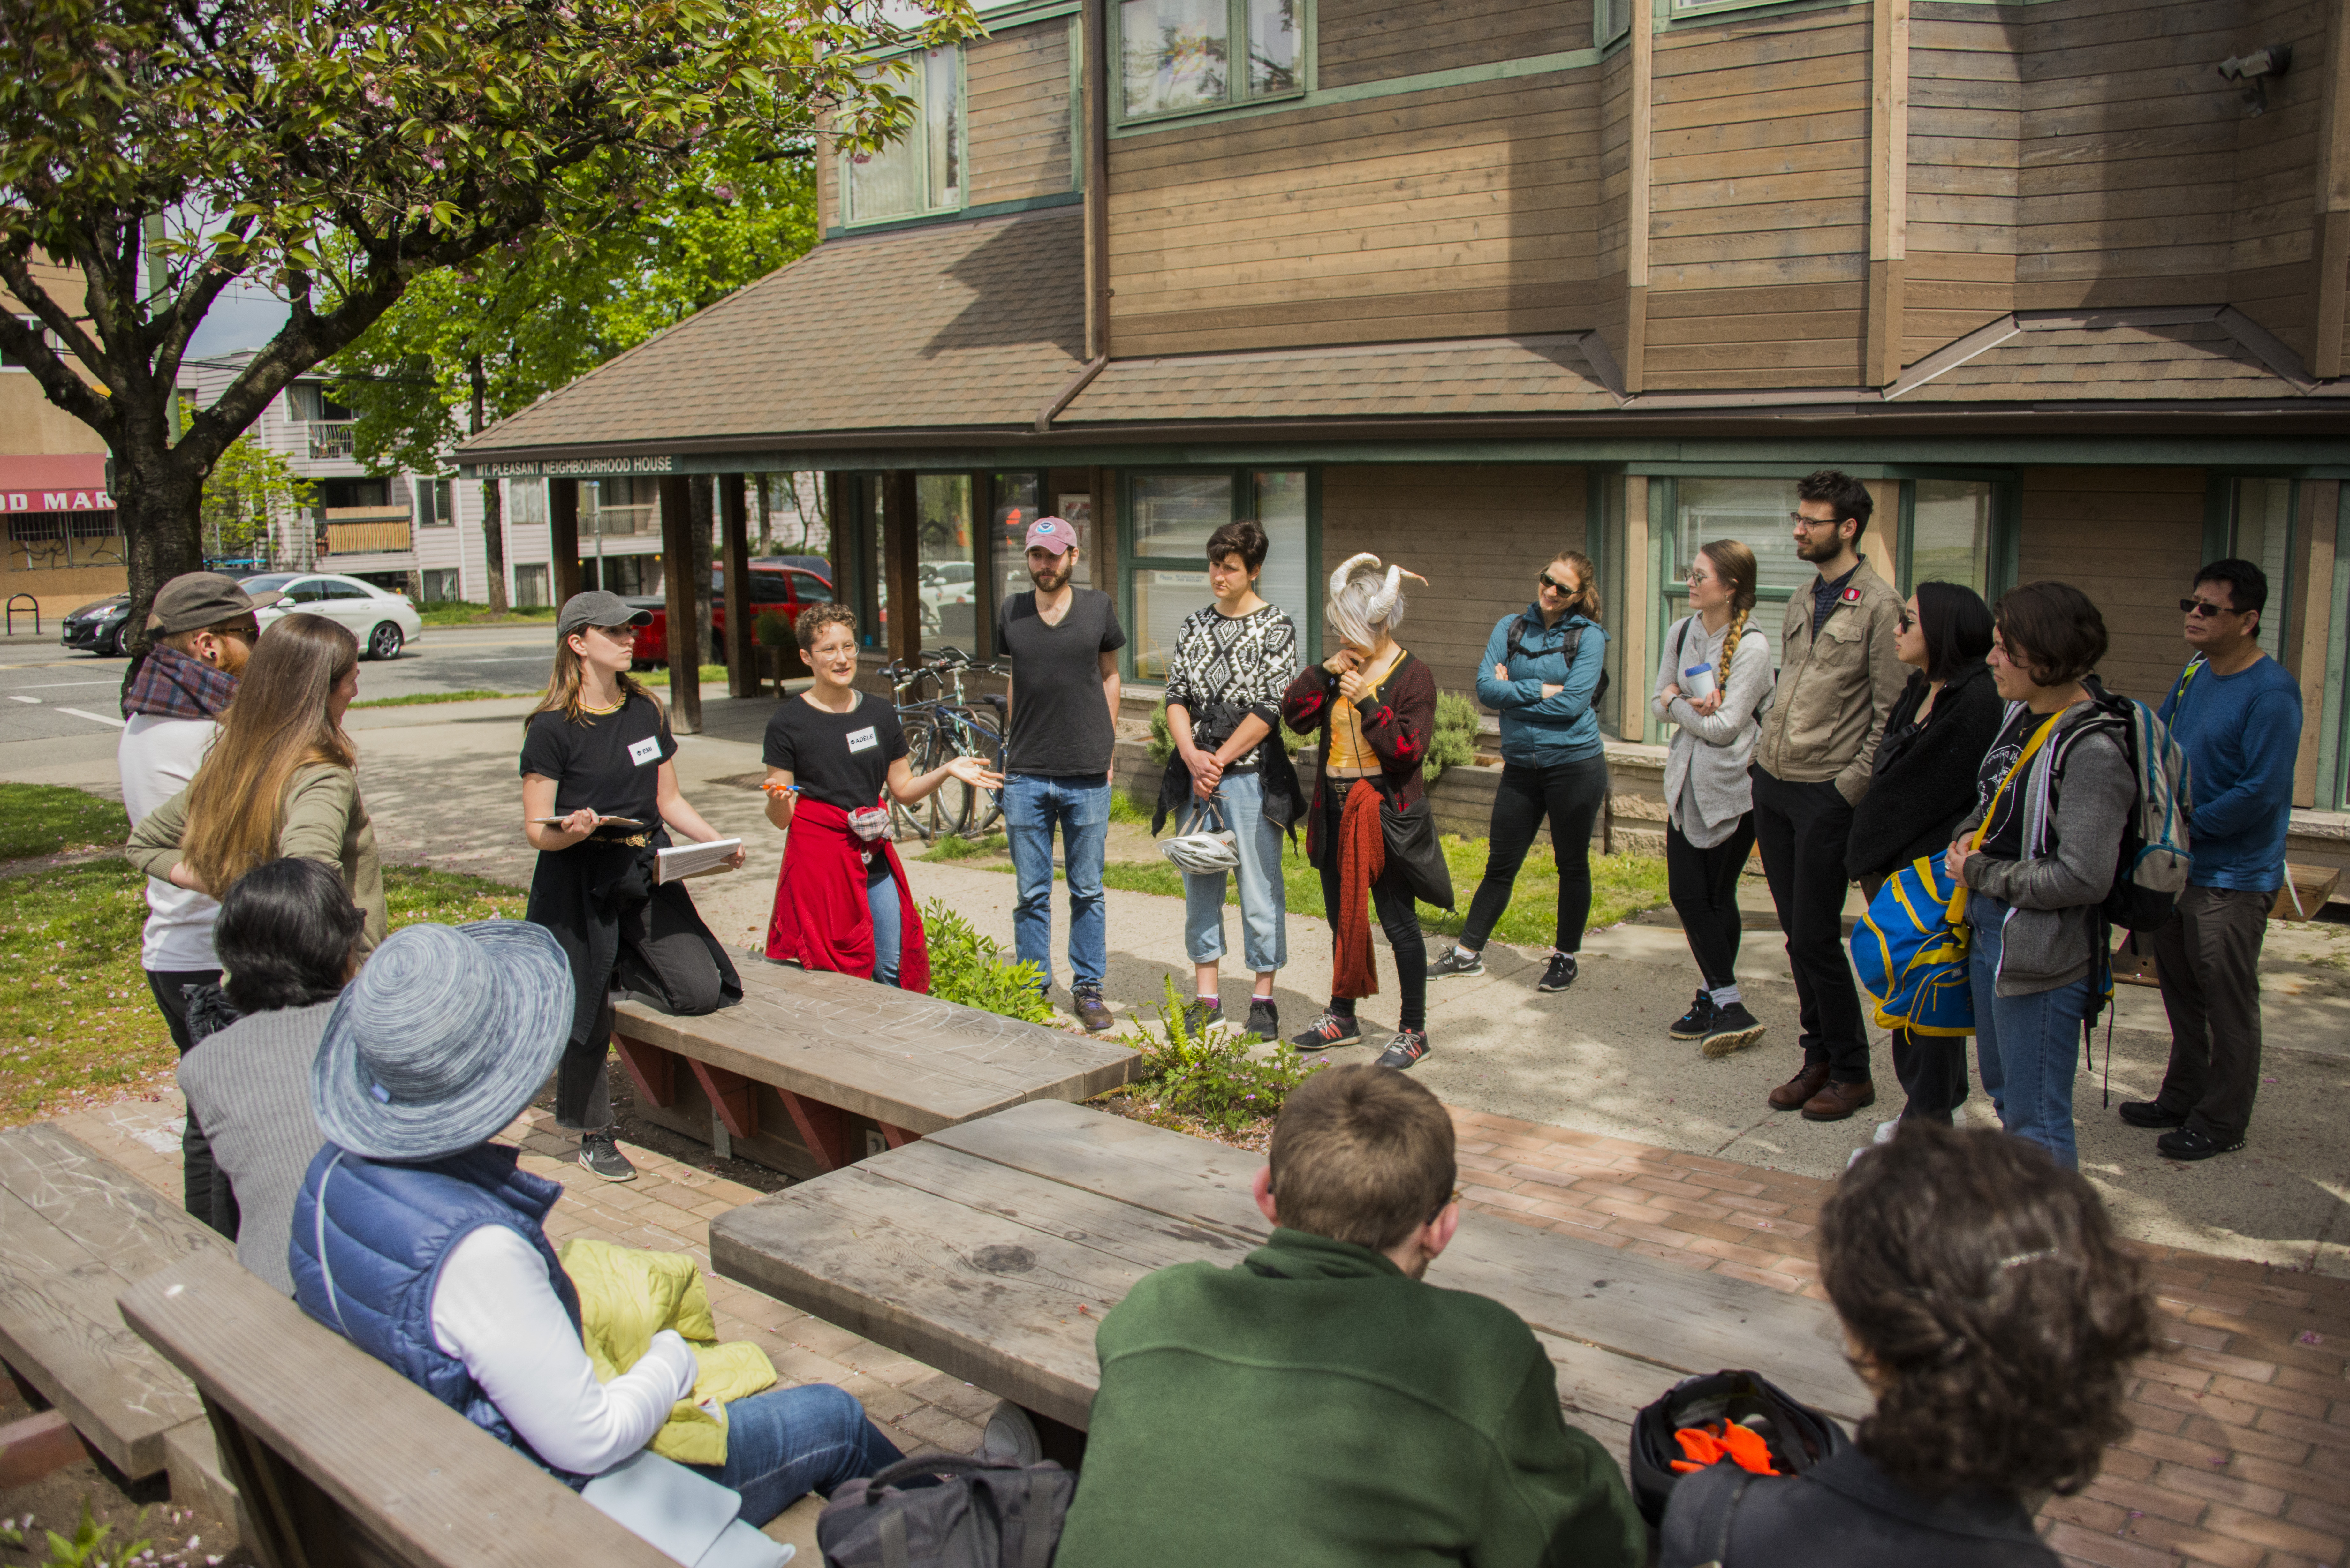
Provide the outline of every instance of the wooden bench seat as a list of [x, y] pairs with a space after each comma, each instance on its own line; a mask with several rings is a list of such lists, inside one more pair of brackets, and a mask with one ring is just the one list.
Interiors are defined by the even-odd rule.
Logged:
[[799, 1177], [834, 1170], [873, 1152], [1032, 1100], [1080, 1100], [1129, 1081], [1139, 1057], [1131, 1048], [829, 972], [811, 972], [753, 959], [743, 965], [743, 1004], [700, 1017], [678, 1017], [633, 1002], [616, 1009], [615, 1045], [629, 1069], [646, 1119]]
[[231, 1244], [71, 1136], [49, 1125], [35, 1124], [0, 1133], [0, 1359], [67, 1417], [80, 1436], [123, 1474], [135, 1480], [165, 1470], [170, 1434], [202, 1420], [203, 1409], [190, 1383], [125, 1327], [114, 1303], [120, 1290], [191, 1257], [217, 1258], [235, 1269]]
[[[1270, 1233], [1250, 1191], [1263, 1157], [1059, 1102], [1037, 1102], [938, 1132], [910, 1146], [736, 1209], [711, 1222], [714, 1271], [1063, 1423], [1083, 1429], [1096, 1386], [1095, 1325], [1146, 1272], [1195, 1258], [1232, 1265]], [[1428, 1276], [1430, 1283], [1486, 1294], [1509, 1305], [1532, 1325], [1553, 1358], [1568, 1417], [1624, 1458], [1632, 1415], [1683, 1375], [1751, 1367], [1850, 1425], [1870, 1410], [1870, 1397], [1846, 1362], [1832, 1309], [1811, 1299], [1471, 1212]]]
[[269, 1568], [675, 1568], [670, 1559], [400, 1375], [323, 1326], [221, 1251], [205, 1251], [151, 1276], [120, 1296], [120, 1316], [194, 1385], [244, 1506], [246, 1542]]

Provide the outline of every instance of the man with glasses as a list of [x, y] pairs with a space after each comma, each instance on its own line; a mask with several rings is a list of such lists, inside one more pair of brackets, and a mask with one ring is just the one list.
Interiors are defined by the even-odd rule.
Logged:
[[[255, 611], [284, 597], [276, 591], [248, 595], [235, 580], [217, 573], [192, 573], [171, 579], [157, 592], [146, 626], [155, 642], [133, 672], [121, 701], [126, 724], [117, 749], [125, 807], [134, 829], [141, 819], [188, 785], [218, 731], [217, 715], [229, 704], [260, 631]], [[219, 905], [210, 897], [150, 877], [141, 957], [153, 996], [182, 1056], [192, 1048], [186, 1023], [186, 987], [217, 982], [221, 972], [212, 937]], [[209, 1221], [213, 1216], [214, 1169], [208, 1143], [192, 1114], [182, 1134], [184, 1197], [188, 1211]]]
[[1822, 469], [1797, 482], [1798, 510], [1789, 516], [1797, 554], [1817, 568], [1814, 585], [1791, 596], [1783, 625], [1781, 675], [1751, 763], [1755, 830], [1797, 991], [1804, 1062], [1794, 1079], [1769, 1093], [1769, 1105], [1818, 1121], [1844, 1120], [1875, 1101], [1864, 1017], [1843, 942], [1842, 916], [1847, 888], [1845, 851], [1855, 807], [1868, 790], [1873, 753], [1907, 676], [1895, 648], [1902, 599], [1856, 550], [1873, 511], [1873, 498], [1864, 483], [1840, 472]]
[[2191, 658], [2158, 711], [2189, 762], [2192, 805], [2188, 834], [2193, 868], [2172, 919], [2154, 939], [2161, 991], [2173, 1034], [2168, 1071], [2154, 1100], [2121, 1104], [2118, 1115], [2131, 1126], [2163, 1130], [2157, 1151], [2172, 1159], [2197, 1160], [2242, 1148], [2259, 1079], [2262, 1039], [2256, 974], [2268, 914], [2284, 877], [2284, 853], [2303, 709], [2298, 684], [2257, 642], [2268, 583], [2259, 565], [2232, 557], [2202, 566], [2189, 597], [2179, 601]]

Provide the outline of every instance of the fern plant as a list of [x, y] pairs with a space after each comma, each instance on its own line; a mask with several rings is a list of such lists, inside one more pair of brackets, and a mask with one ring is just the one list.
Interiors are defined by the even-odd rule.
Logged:
[[[70, 1539], [52, 1531], [45, 1532], [49, 1551], [47, 1568], [125, 1568], [150, 1549], [151, 1541], [141, 1538], [109, 1548], [106, 1542], [114, 1527], [96, 1524], [88, 1495], [82, 1498], [80, 1521]], [[12, 1545], [23, 1547], [22, 1530], [16, 1530]], [[144, 1510], [139, 1519], [144, 1523]]]
[[921, 907], [931, 967], [931, 996], [1034, 1023], [1049, 1024], [1055, 1020], [1052, 1009], [1044, 995], [1044, 980], [1035, 963], [1012, 961], [968, 921], [941, 900], [932, 899]]
[[1284, 1049], [1266, 1058], [1250, 1050], [1257, 1036], [1230, 1033], [1212, 1034], [1195, 1033], [1187, 1026], [1184, 1003], [1171, 977], [1165, 981], [1164, 1002], [1156, 1028], [1146, 1024], [1120, 1038], [1143, 1054], [1143, 1068], [1128, 1087], [1167, 1111], [1197, 1118], [1231, 1133], [1277, 1116], [1288, 1095], [1325, 1064]]

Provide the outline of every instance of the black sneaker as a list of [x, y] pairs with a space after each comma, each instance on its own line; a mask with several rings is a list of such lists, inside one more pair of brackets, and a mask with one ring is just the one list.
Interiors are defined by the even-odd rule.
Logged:
[[1353, 1014], [1339, 1014], [1325, 1009], [1302, 1033], [1292, 1038], [1291, 1043], [1298, 1051], [1305, 1052], [1356, 1045], [1361, 1043], [1360, 1026]]
[[1427, 968], [1426, 973], [1429, 980], [1481, 974], [1483, 971], [1481, 952], [1469, 950], [1454, 944]]
[[1751, 1045], [1761, 1040], [1766, 1031], [1740, 1002], [1717, 1008], [1700, 1041], [1701, 1053], [1710, 1057], [1721, 1057]]
[[1555, 950], [1550, 960], [1544, 974], [1537, 988], [1539, 992], [1548, 993], [1562, 992], [1574, 983], [1579, 971], [1575, 955]]
[[1246, 1033], [1263, 1040], [1274, 1041], [1280, 1039], [1280, 1029], [1276, 1005], [1270, 997], [1252, 997], [1245, 1030]]
[[1072, 988], [1074, 1010], [1082, 1026], [1089, 1032], [1100, 1032], [1112, 1026], [1114, 1020], [1104, 1001], [1098, 985], [1088, 984]]
[[1669, 1027], [1669, 1035], [1675, 1040], [1691, 1040], [1702, 1038], [1711, 1026], [1716, 1009], [1709, 991], [1700, 988], [1696, 993], [1690, 1010]]
[[1430, 1054], [1430, 1046], [1425, 1030], [1400, 1030], [1389, 1043], [1378, 1059], [1378, 1065], [1398, 1069], [1409, 1069]]
[[2175, 1113], [2165, 1108], [2157, 1101], [2125, 1102], [2117, 1106], [2117, 1115], [2126, 1123], [2137, 1127], [2159, 1130], [2178, 1128], [2186, 1126], [2188, 1118], [2184, 1113]]
[[579, 1165], [602, 1179], [617, 1183], [636, 1179], [638, 1169], [619, 1149], [614, 1136], [608, 1133], [589, 1133], [582, 1136], [577, 1161]]
[[1196, 1000], [1184, 1010], [1183, 1020], [1187, 1034], [1195, 1040], [1203, 1036], [1211, 1029], [1223, 1023], [1220, 1001], [1201, 998]]
[[2241, 1136], [2223, 1143], [2193, 1126], [2183, 1126], [2162, 1135], [2156, 1142], [2157, 1151], [2165, 1158], [2181, 1161], [2201, 1160], [2221, 1153], [2239, 1151], [2246, 1146]]

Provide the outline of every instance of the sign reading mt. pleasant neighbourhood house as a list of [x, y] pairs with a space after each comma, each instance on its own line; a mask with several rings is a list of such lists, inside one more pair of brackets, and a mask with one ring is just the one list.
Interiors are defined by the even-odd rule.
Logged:
[[678, 472], [675, 455], [648, 455], [489, 462], [464, 465], [469, 478], [592, 477]]

